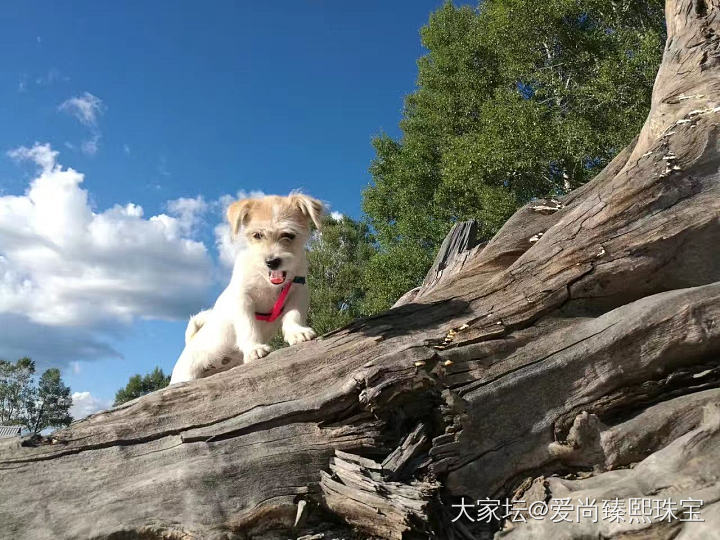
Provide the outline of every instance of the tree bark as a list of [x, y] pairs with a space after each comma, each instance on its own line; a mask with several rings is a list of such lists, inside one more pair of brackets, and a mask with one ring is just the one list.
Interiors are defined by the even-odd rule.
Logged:
[[667, 0], [668, 39], [647, 122], [638, 137], [592, 182], [557, 200], [534, 201], [517, 212], [487, 245], [475, 245], [471, 223], [457, 226], [425, 283], [388, 312], [355, 322], [312, 342], [277, 351], [264, 359], [191, 383], [176, 385], [78, 422], [48, 438], [0, 442], [0, 537], [15, 538], [349, 538], [354, 534], [387, 538], [479, 538], [495, 531], [479, 521], [454, 520], [458, 497], [524, 499], [526, 503], [562, 498], [703, 500], [702, 522], [671, 521], [571, 523], [542, 519], [502, 523], [497, 538], [712, 538], [720, 528], [720, 97], [720, 0]]

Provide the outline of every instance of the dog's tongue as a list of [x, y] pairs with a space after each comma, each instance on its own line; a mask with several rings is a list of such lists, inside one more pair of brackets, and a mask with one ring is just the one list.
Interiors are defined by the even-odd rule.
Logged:
[[285, 272], [276, 270], [272, 270], [271, 272], [270, 270], [270, 282], [273, 284], [279, 284], [283, 283], [285, 279], [284, 273]]

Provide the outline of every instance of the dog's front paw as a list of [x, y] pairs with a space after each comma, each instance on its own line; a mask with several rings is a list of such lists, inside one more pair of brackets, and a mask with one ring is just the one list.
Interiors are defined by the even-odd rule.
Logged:
[[272, 350], [269, 345], [261, 344], [257, 344], [244, 351], [243, 355], [244, 357], [244, 362], [246, 363], [250, 361], [259, 359], [269, 354]]
[[285, 341], [290, 345], [292, 345], [306, 341], [312, 340], [316, 337], [316, 333], [312, 328], [308, 327], [297, 327], [287, 332], [284, 337]]

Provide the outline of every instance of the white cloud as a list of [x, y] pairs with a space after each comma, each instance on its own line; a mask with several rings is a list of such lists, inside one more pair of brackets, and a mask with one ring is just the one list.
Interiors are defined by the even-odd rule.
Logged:
[[112, 402], [108, 400], [103, 400], [95, 397], [89, 391], [75, 392], [72, 395], [73, 402], [69, 412], [75, 421], [86, 417], [91, 414], [110, 408], [112, 406]]
[[92, 137], [86, 140], [81, 143], [81, 148], [82, 152], [86, 154], [91, 156], [96, 154], [99, 148], [99, 143], [101, 136], [99, 133], [94, 133]]
[[[241, 241], [232, 241], [225, 217], [227, 207], [233, 200], [266, 195], [260, 191], [242, 191], [208, 202], [201, 196], [179, 198], [165, 202], [165, 212], [148, 217], [141, 206], [131, 203], [99, 210], [91, 206], [91, 195], [83, 188], [84, 174], [58, 164], [58, 152], [49, 145], [36, 143], [33, 147], [20, 147], [7, 153], [15, 160], [34, 162], [39, 170], [23, 195], [0, 195], [0, 357], [15, 358], [27, 355], [36, 359], [39, 365], [62, 366], [77, 373], [83, 361], [122, 357], [112, 345], [128, 328], [128, 324], [139, 319], [184, 319], [212, 300], [207, 295], [218, 280], [225, 283], [237, 253], [243, 248]], [[202, 241], [208, 226], [212, 230], [221, 265], [216, 267]]]
[[[102, 135], [98, 125], [99, 118], [104, 112], [106, 107], [100, 98], [86, 91], [83, 95], [74, 97], [67, 100], [60, 104], [58, 110], [68, 113], [77, 119], [80, 123], [89, 128], [91, 134], [89, 138], [83, 141], [80, 146], [80, 150], [86, 155], [93, 156], [98, 152], [100, 140]], [[72, 149], [73, 145], [66, 143]]]
[[53, 168], [59, 152], [52, 150], [51, 146], [47, 143], [43, 144], [36, 143], [32, 148], [20, 147], [9, 151], [8, 156], [15, 160], [20, 161], [27, 160], [32, 161], [38, 165], [43, 171], [47, 171]]
[[118, 334], [117, 326], [99, 328], [71, 326], [73, 327], [50, 326], [33, 322], [27, 316], [4, 313], [0, 313], [0, 357], [10, 359], [28, 356], [36, 360], [39, 372], [49, 367], [67, 366], [71, 360], [81, 360], [90, 361], [100, 359], [121, 359], [120, 353], [103, 340], [103, 334]]
[[341, 212], [334, 211], [329, 215], [336, 221], [340, 221], [342, 220], [344, 216]]
[[267, 194], [259, 190], [246, 191], [240, 190], [233, 196], [228, 194], [221, 196], [214, 205], [218, 209], [220, 216], [220, 223], [214, 228], [215, 242], [221, 264], [224, 268], [231, 268], [239, 251], [245, 248], [242, 238], [233, 240], [230, 229], [225, 217], [228, 206], [236, 200], [248, 198], [261, 198]]
[[233, 265], [238, 252], [243, 248], [240, 239], [234, 240], [232, 239], [229, 226], [224, 223], [219, 223], [214, 230], [216, 246], [218, 251], [218, 255], [221, 265], [226, 268], [231, 268]]
[[179, 198], [174, 200], [168, 201], [166, 205], [169, 213], [177, 217], [181, 226], [186, 234], [191, 234], [196, 228], [201, 221], [203, 214], [208, 210], [209, 206], [201, 195], [194, 198]]
[[[172, 201], [168, 206], [170, 215], [162, 214], [145, 218], [143, 208], [132, 203], [96, 212], [90, 205], [87, 191], [81, 188], [84, 176], [72, 168], [64, 168], [56, 162], [58, 153], [47, 144], [37, 144], [31, 148], [22, 147], [8, 153], [14, 159], [34, 161], [41, 169], [23, 196], [0, 196], [0, 315], [12, 318], [13, 324], [26, 332], [39, 331], [44, 341], [43, 327], [64, 328], [78, 333], [78, 349], [66, 362], [101, 352], [106, 356], [116, 354], [112, 348], [99, 341], [95, 334], [84, 334], [85, 330], [114, 328], [118, 323], [128, 323], [137, 318], [176, 319], [185, 317], [202, 305], [207, 289], [211, 285], [213, 268], [205, 246], [191, 237], [196, 212], [203, 204], [201, 198]], [[0, 338], [0, 357], [8, 347]]]
[[84, 125], [90, 127], [97, 127], [98, 117], [104, 112], [105, 108], [102, 100], [98, 97], [86, 91], [83, 95], [70, 98], [62, 103], [59, 107], [59, 111], [67, 112], [73, 116]]

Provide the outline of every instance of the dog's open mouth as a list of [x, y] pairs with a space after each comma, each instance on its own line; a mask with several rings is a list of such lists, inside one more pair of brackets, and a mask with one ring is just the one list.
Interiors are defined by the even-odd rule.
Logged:
[[287, 274], [285, 271], [275, 270], [271, 270], [269, 273], [269, 279], [272, 284], [279, 285], [284, 283]]

